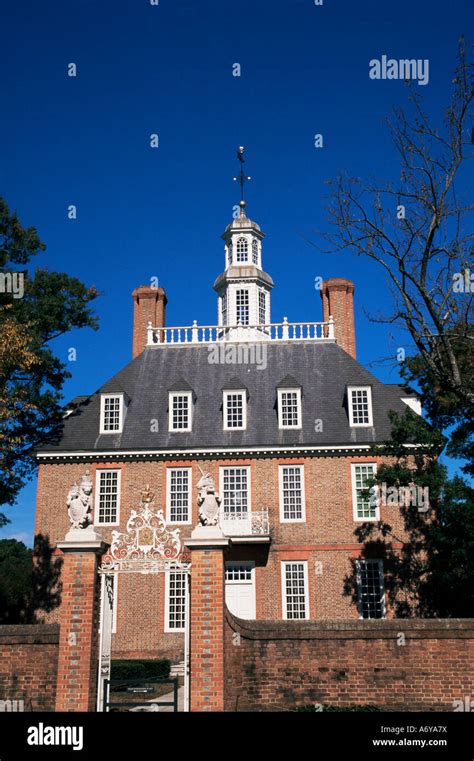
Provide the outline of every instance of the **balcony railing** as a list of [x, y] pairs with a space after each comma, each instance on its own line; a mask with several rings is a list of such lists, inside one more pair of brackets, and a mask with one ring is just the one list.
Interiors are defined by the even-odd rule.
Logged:
[[330, 316], [328, 322], [302, 322], [290, 323], [285, 317], [282, 323], [274, 323], [263, 325], [244, 325], [240, 324], [231, 326], [199, 326], [195, 320], [191, 326], [177, 327], [163, 327], [155, 328], [149, 321], [147, 332], [147, 346], [185, 345], [194, 344], [210, 344], [223, 342], [250, 341], [334, 341], [334, 319]]
[[268, 511], [264, 510], [247, 512], [227, 512], [220, 510], [219, 522], [222, 532], [227, 536], [242, 537], [246, 536], [251, 537], [258, 537], [256, 536], [268, 537], [270, 532]]

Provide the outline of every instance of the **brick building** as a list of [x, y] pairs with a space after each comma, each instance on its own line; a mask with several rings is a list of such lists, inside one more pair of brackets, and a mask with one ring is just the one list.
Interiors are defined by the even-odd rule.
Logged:
[[[92, 395], [76, 398], [67, 409], [61, 438], [38, 450], [39, 467], [36, 532], [48, 535], [53, 545], [62, 539], [70, 526], [64, 503], [69, 489], [88, 472], [94, 487], [94, 525], [108, 542], [113, 530], [123, 530], [145, 484], [151, 484], [157, 507], [163, 507], [169, 527], [179, 528], [185, 540], [197, 522], [196, 485], [203, 472], [211, 473], [221, 498], [220, 528], [232, 540], [225, 558], [225, 594], [228, 607], [239, 618], [270, 620], [323, 620], [391, 617], [385, 600], [383, 563], [380, 558], [357, 561], [358, 605], [343, 592], [344, 580], [362, 551], [353, 531], [361, 521], [387, 519], [400, 537], [403, 525], [396, 509], [366, 498], [363, 485], [382, 460], [371, 453], [371, 445], [390, 438], [389, 410], [403, 413], [406, 403], [416, 409], [417, 399], [405, 396], [400, 386], [383, 384], [357, 362], [352, 282], [338, 278], [325, 281], [322, 290], [322, 323], [271, 323], [271, 278], [262, 268], [262, 229], [247, 217], [243, 201], [239, 216], [224, 231], [225, 268], [214, 284], [218, 302], [217, 326], [165, 327], [166, 296], [163, 289], [141, 286], [134, 291], [133, 360]], [[113, 656], [118, 657], [168, 656], [177, 661], [183, 657], [184, 587], [179, 574], [121, 575], [115, 582]]]

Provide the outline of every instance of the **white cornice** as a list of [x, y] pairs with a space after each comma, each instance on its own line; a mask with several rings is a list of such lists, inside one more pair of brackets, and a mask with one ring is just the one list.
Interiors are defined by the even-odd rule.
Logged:
[[[181, 449], [167, 450], [163, 449], [155, 450], [131, 450], [101, 451], [97, 450], [78, 452], [38, 452], [36, 456], [38, 460], [91, 459], [110, 459], [115, 461], [123, 459], [129, 460], [140, 459], [163, 459], [184, 458], [189, 459], [206, 456], [228, 458], [232, 457], [285, 455], [292, 456], [298, 456], [325, 453], [333, 454], [365, 452], [370, 451], [372, 455], [373, 444], [347, 444], [341, 445], [304, 446], [254, 447], [232, 448], [224, 447]], [[417, 448], [416, 444], [404, 444], [408, 448]], [[379, 445], [382, 454], [385, 445]]]

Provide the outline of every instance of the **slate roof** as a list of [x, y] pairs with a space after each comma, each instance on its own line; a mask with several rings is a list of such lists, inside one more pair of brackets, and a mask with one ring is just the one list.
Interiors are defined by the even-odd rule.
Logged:
[[[61, 439], [38, 448], [39, 453], [95, 452], [142, 450], [171, 450], [191, 448], [347, 445], [384, 441], [390, 437], [389, 409], [402, 413], [407, 409], [399, 396], [407, 396], [399, 386], [380, 382], [360, 364], [334, 343], [302, 342], [287, 343], [271, 342], [267, 344], [266, 368], [261, 370], [257, 364], [214, 364], [209, 362], [209, 351], [206, 345], [182, 347], [150, 347], [146, 349], [91, 396], [77, 398], [75, 410], [64, 419]], [[193, 391], [195, 401], [192, 432], [168, 432], [168, 393], [170, 389], [183, 386], [183, 380]], [[277, 388], [288, 385], [288, 375], [302, 390], [302, 430], [279, 430], [277, 417]], [[248, 390], [247, 431], [224, 431], [222, 420], [222, 388], [237, 388], [237, 380]], [[372, 386], [373, 428], [350, 428], [346, 406], [346, 389], [347, 385], [368, 385]], [[100, 392], [124, 392], [129, 399], [122, 434], [100, 434]], [[323, 420], [323, 432], [315, 431], [315, 419]], [[153, 431], [152, 420], [158, 420], [158, 432]]]

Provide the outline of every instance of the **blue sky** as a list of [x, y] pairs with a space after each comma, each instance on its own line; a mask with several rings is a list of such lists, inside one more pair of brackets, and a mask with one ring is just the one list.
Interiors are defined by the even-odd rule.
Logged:
[[[395, 4], [371, 0], [326, 0], [318, 7], [313, 0], [160, 0], [156, 7], [147, 0], [49, 0], [48, 4], [25, 0], [2, 11], [2, 90], [0, 191], [25, 225], [35, 225], [48, 248], [40, 263], [95, 284], [102, 294], [96, 304], [101, 323], [100, 332], [77, 331], [56, 342], [56, 351], [66, 362], [68, 347], [77, 348], [77, 362], [68, 364], [73, 376], [65, 386], [65, 399], [93, 391], [131, 359], [132, 289], [156, 276], [168, 294], [168, 325], [216, 324], [216, 300], [211, 284], [224, 265], [221, 236], [239, 196], [232, 178], [237, 171], [236, 146], [246, 145], [246, 170], [253, 178], [247, 189], [248, 213], [265, 230], [264, 266], [276, 282], [272, 298], [272, 321], [321, 320], [320, 296], [314, 287], [315, 277], [345, 276], [355, 280], [358, 359], [366, 365], [394, 353], [405, 340], [387, 326], [371, 323], [366, 314], [386, 310], [388, 293], [380, 270], [370, 262], [348, 256], [322, 254], [306, 242], [315, 229], [326, 229], [327, 181], [342, 171], [364, 178], [396, 173], [397, 162], [384, 121], [393, 106], [405, 103], [408, 92], [402, 82], [369, 80], [369, 60], [385, 54], [394, 58], [429, 58], [430, 84], [421, 88], [429, 113], [438, 120], [450, 94], [458, 37], [473, 28], [474, 13], [466, 0], [400, 0]], [[30, 484], [9, 512], [12, 522], [1, 534], [31, 540], [33, 530], [35, 483]], [[397, 382], [397, 367], [378, 363], [371, 368], [383, 381]], [[314, 149], [314, 133], [324, 134], [324, 149]], [[66, 218], [69, 204], [77, 205], [77, 220]], [[77, 77], [67, 77], [68, 63], [77, 64]], [[159, 149], [150, 148], [151, 133], [159, 134]], [[233, 77], [233, 63], [241, 64], [241, 77]]]

